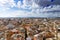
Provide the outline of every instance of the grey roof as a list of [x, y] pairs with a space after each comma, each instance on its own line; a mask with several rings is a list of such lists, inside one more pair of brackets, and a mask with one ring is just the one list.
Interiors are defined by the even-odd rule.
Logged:
[[5, 27], [10, 28], [14, 28], [14, 25], [10, 23]]

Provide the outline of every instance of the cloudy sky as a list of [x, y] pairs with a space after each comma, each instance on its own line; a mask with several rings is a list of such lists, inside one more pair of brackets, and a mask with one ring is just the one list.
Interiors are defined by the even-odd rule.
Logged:
[[0, 17], [60, 17], [60, 1], [58, 0], [0, 0]]

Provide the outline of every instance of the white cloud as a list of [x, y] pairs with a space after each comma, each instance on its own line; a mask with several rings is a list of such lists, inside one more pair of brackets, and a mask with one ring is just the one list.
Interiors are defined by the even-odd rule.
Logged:
[[20, 0], [19, 2], [18, 0], [17, 7], [20, 8], [21, 8], [22, 5]]
[[4, 6], [8, 1], [6, 0], [0, 0], [0, 6]]
[[[25, 0], [23, 1], [23, 6], [20, 1], [18, 1], [17, 5], [15, 4], [14, 0], [0, 0], [0, 5], [2, 8], [3, 9], [3, 12], [0, 12], [1, 14], [0, 14], [0, 17], [31, 17], [32, 16], [32, 17], [44, 17], [45, 16], [47, 17], [48, 15], [52, 15], [52, 13], [49, 14], [47, 14], [48, 11], [60, 10], [60, 5], [55, 5], [51, 8], [51, 6], [48, 7], [44, 7], [44, 8], [36, 4], [33, 0], [27, 1], [27, 0]], [[17, 7], [17, 8], [22, 8], [22, 9], [32, 9], [32, 11], [31, 12], [27, 12], [22, 10], [13, 11], [13, 12], [6, 12], [6, 10], [10, 9], [10, 7]], [[55, 15], [55, 16], [57, 16]], [[7, 13], [7, 14], [6, 13]], [[44, 13], [44, 14], [43, 13]], [[6, 14], [6, 15], [5, 15]]]
[[[36, 9], [38, 10], [34, 12], [37, 12], [35, 13], [31, 11], [31, 12], [19, 10], [11, 12], [12, 11], [7, 11], [9, 12], [4, 11], [0, 12], [0, 14], [1, 12], [0, 17], [60, 17], [60, 16], [59, 12], [51, 13], [42, 13], [44, 12], [40, 13], [39, 12], [40, 9]], [[57, 13], [58, 13], [58, 14], [57, 15]]]
[[0, 0], [0, 7], [5, 8], [12, 7], [16, 6], [14, 0]]
[[11, 7], [15, 7], [25, 9], [32, 9], [32, 11], [35, 11], [41, 9], [39, 10], [41, 11], [45, 11], [48, 10], [46, 11], [58, 9], [60, 8], [60, 5], [56, 5], [52, 7], [54, 8], [51, 8], [51, 6], [39, 9], [41, 8], [39, 7], [42, 7], [35, 3], [35, 0], [25, 0], [23, 1], [23, 5], [22, 6], [21, 1], [18, 1], [17, 5], [16, 5], [14, 0], [0, 0], [0, 5], [3, 9], [6, 8], [4, 9], [9, 9]]
[[9, 0], [9, 5], [12, 7], [16, 6], [15, 2], [13, 1], [15, 0]]
[[33, 0], [24, 0], [23, 3], [25, 6], [31, 6], [33, 2]]
[[18, 1], [17, 5], [16, 5], [14, 0], [0, 0], [0, 6], [3, 8], [7, 8], [14, 7], [26, 9], [30, 9], [37, 8], [39, 6], [35, 4], [33, 0], [25, 0], [23, 1], [23, 5], [22, 6], [21, 1]]
[[29, 0], [24, 0], [23, 3], [22, 8], [25, 9], [31, 9], [33, 1], [34, 0], [27, 1]]
[[39, 8], [39, 4], [38, 6], [34, 1], [32, 4], [32, 8]]
[[52, 11], [56, 10], [56, 11], [60, 10], [60, 5], [53, 5], [53, 7], [49, 6], [50, 7], [46, 7], [42, 9], [40, 9], [40, 11], [44, 12], [47, 11], [45, 12]]
[[[3, 11], [3, 12], [0, 12], [1, 13], [0, 16], [1, 17], [24, 17], [28, 16], [29, 12], [18, 10], [17, 11], [9, 12], [11, 11], [7, 12]], [[6, 15], [6, 13], [7, 13], [7, 14]]]

